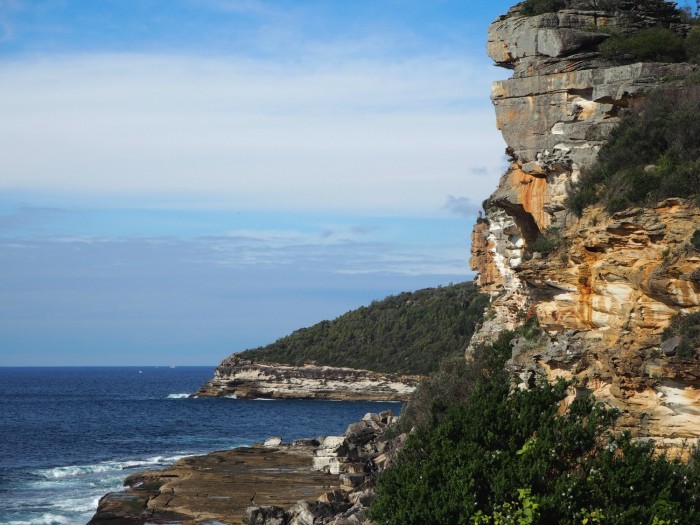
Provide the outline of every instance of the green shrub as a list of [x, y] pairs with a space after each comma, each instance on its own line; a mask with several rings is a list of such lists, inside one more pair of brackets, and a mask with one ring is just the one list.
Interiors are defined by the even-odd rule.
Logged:
[[691, 236], [690, 243], [692, 247], [696, 250], [700, 251], [700, 229], [694, 231], [693, 235]]
[[540, 253], [544, 258], [556, 250], [562, 243], [559, 231], [555, 229], [551, 229], [546, 233], [540, 233], [535, 241], [529, 247], [530, 251]]
[[409, 431], [413, 428], [427, 428], [442, 420], [450, 407], [467, 404], [473, 391], [486, 374], [492, 375], [502, 375], [505, 380], [504, 364], [511, 356], [511, 341], [519, 334], [512, 331], [503, 331], [491, 346], [478, 346], [468, 360], [462, 354], [443, 360], [438, 369], [419, 385], [409, 401], [402, 410], [398, 425], [398, 431]]
[[523, 4], [521, 11], [522, 15], [531, 16], [542, 14], [549, 12], [555, 12], [567, 6], [564, 0], [526, 0]]
[[629, 61], [644, 61], [677, 62], [684, 61], [686, 56], [683, 39], [672, 30], [660, 27], [656, 27], [643, 30], [629, 36], [613, 36], [600, 44], [599, 50], [604, 57], [611, 59]]
[[611, 432], [617, 413], [588, 397], [577, 398], [563, 416], [558, 413], [559, 404], [566, 395], [569, 385], [562, 381], [552, 385], [544, 382], [529, 390], [512, 389], [507, 375], [503, 370], [503, 351], [483, 349], [484, 354], [495, 358], [485, 363], [465, 403], [440, 408], [443, 415], [410, 435], [394, 466], [382, 474], [378, 480], [377, 497], [370, 510], [372, 520], [379, 525], [458, 524], [550, 524], [569, 525], [600, 522], [615, 525], [632, 525], [658, 523], [700, 523], [700, 453], [694, 448], [689, 464], [655, 455], [653, 443], [633, 442], [629, 434], [615, 435]]
[[689, 197], [700, 194], [700, 119], [696, 118], [700, 111], [700, 80], [693, 75], [682, 85], [658, 90], [650, 96], [648, 100], [625, 116], [600, 150], [596, 164], [584, 171], [578, 183], [573, 187], [566, 206], [580, 216], [586, 206], [601, 202], [610, 213], [632, 206], [654, 205], [660, 199], [671, 197]]
[[673, 337], [680, 337], [680, 342], [676, 350], [677, 357], [692, 357], [696, 355], [696, 351], [700, 348], [700, 312], [696, 313], [688, 314], [679, 313], [672, 317], [670, 325], [663, 331], [663, 340], [667, 340]]
[[684, 48], [688, 61], [695, 63], [700, 63], [700, 25], [694, 25], [691, 29], [684, 41]]

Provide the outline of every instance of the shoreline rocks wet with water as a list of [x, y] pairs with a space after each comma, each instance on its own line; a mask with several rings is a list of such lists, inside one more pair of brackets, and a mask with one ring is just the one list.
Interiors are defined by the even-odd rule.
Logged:
[[374, 489], [377, 477], [390, 463], [405, 436], [386, 441], [381, 438], [386, 427], [397, 418], [389, 411], [378, 414], [367, 414], [361, 421], [351, 424], [344, 435], [300, 440], [287, 444], [281, 443], [279, 438], [272, 438], [262, 444], [182, 459], [166, 469], [133, 474], [125, 479], [126, 491], [107, 494], [101, 499], [96, 513], [88, 525], [198, 524], [221, 525], [253, 524], [258, 525], [359, 525], [368, 523], [366, 510], [374, 498]]

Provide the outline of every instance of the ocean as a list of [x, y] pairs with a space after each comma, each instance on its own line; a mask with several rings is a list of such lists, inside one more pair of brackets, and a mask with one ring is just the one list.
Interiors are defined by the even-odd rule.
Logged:
[[342, 434], [347, 426], [367, 413], [391, 409], [397, 414], [402, 405], [395, 403], [298, 400], [278, 401], [223, 399], [190, 399], [186, 397], [213, 375], [214, 367], [49, 367], [45, 368], [0, 368], [0, 525], [84, 525], [92, 517], [100, 497], [107, 492], [121, 490], [124, 477], [133, 472], [163, 467], [182, 457], [248, 445], [276, 435], [287, 441], [300, 438]]

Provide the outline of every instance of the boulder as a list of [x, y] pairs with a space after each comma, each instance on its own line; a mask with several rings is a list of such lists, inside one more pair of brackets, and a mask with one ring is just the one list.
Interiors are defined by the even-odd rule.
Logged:
[[264, 443], [264, 446], [267, 447], [271, 448], [278, 447], [282, 444], [282, 438], [278, 436], [268, 438]]
[[243, 519], [244, 525], [288, 525], [287, 515], [283, 508], [275, 506], [250, 506], [245, 511]]
[[381, 428], [378, 423], [370, 421], [360, 421], [349, 426], [346, 432], [346, 440], [348, 444], [358, 447], [366, 444], [376, 438], [379, 433]]
[[360, 486], [364, 483], [366, 478], [366, 474], [362, 473], [353, 474], [347, 473], [342, 473], [339, 478], [340, 480], [341, 489], [350, 491]]
[[289, 520], [286, 525], [313, 525], [318, 522], [319, 518], [328, 518], [335, 514], [333, 507], [328, 504], [319, 501], [315, 502], [301, 501], [287, 511]]
[[667, 356], [675, 356], [678, 346], [682, 343], [682, 339], [680, 336], [676, 336], [662, 342], [660, 346], [660, 349], [663, 354]]

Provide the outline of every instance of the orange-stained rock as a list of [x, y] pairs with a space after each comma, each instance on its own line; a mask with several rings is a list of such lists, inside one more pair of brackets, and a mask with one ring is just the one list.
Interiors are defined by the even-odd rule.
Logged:
[[[662, 332], [676, 313], [700, 311], [700, 252], [692, 247], [689, 239], [700, 226], [700, 210], [695, 202], [669, 198], [655, 207], [630, 209], [610, 216], [599, 208], [588, 208], [581, 219], [565, 210], [566, 197], [581, 171], [594, 162], [602, 145], [627, 109], [663, 83], [678, 82], [698, 67], [690, 64], [637, 63], [620, 65], [603, 59], [595, 49], [600, 40], [585, 31], [589, 25], [611, 26], [628, 33], [659, 23], [680, 33], [687, 30], [667, 4], [607, 15], [587, 10], [583, 1], [574, 8], [532, 17], [520, 16], [520, 4], [493, 23], [489, 31], [488, 53], [499, 64], [513, 70], [512, 78], [494, 84], [491, 97], [496, 109], [496, 122], [507, 143], [511, 162], [490, 199], [486, 216], [475, 226], [472, 236], [472, 267], [478, 271], [477, 284], [492, 297], [492, 305], [472, 344], [484, 342], [536, 315], [544, 332], [538, 341], [515, 341], [510, 369], [525, 378], [534, 373], [579, 379], [571, 397], [587, 391], [624, 411], [619, 424], [640, 437], [654, 437], [671, 446], [700, 437], [700, 359], [664, 355], [660, 348]], [[548, 254], [533, 253], [532, 245], [542, 234], [560, 240], [559, 248]]]
[[478, 270], [476, 282], [479, 287], [485, 290], [493, 290], [503, 286], [503, 278], [501, 274], [498, 270], [493, 259], [495, 254], [494, 250], [495, 246], [494, 242], [488, 237], [489, 227], [488, 222], [482, 222], [477, 223], [474, 227], [472, 234], [470, 267]]

